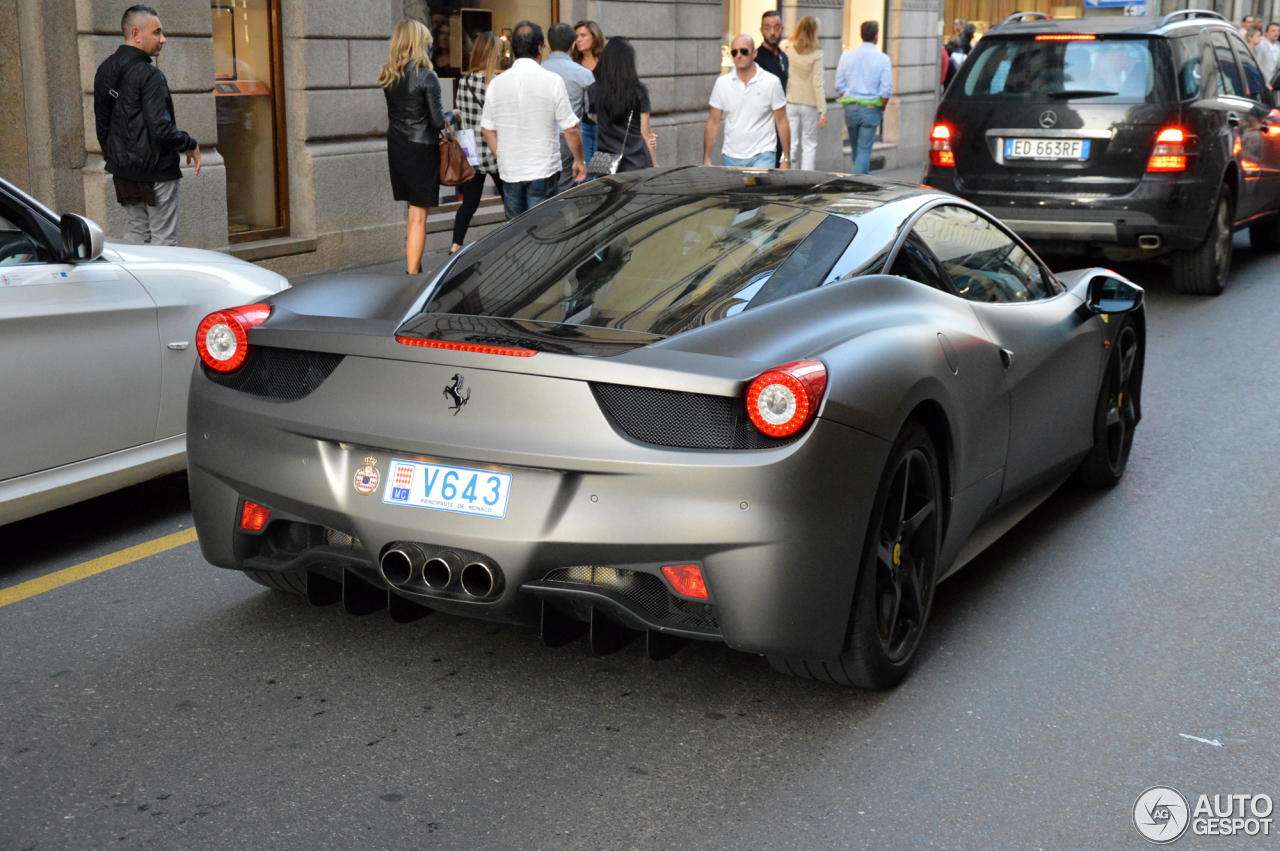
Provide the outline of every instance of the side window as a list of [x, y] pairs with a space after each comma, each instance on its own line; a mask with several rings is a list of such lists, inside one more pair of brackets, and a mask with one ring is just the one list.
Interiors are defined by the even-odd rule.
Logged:
[[1211, 47], [1206, 43], [1202, 45], [1200, 36], [1194, 35], [1170, 40], [1180, 95], [1183, 100], [1196, 98], [1210, 86], [1215, 64]]
[[1219, 31], [1215, 31], [1208, 34], [1214, 49], [1220, 71], [1220, 94], [1226, 95], [1245, 96], [1245, 91], [1234, 56], [1225, 34]]
[[1243, 41], [1231, 34], [1228, 39], [1234, 46], [1238, 61], [1243, 71], [1243, 81], [1245, 85], [1245, 94], [1250, 98], [1261, 103], [1265, 103], [1267, 88], [1261, 69]]
[[0, 206], [0, 267], [40, 263], [52, 263], [58, 261], [38, 236], [34, 237], [26, 232], [23, 219], [5, 206]]
[[899, 276], [949, 293], [950, 289], [945, 282], [946, 278], [921, 237], [913, 230], [898, 252], [887, 274]]
[[1053, 285], [1045, 279], [1044, 272], [1034, 258], [992, 223], [968, 208], [948, 205], [932, 209], [917, 222], [915, 230], [941, 263], [960, 296], [969, 300], [984, 302], [1025, 302], [1054, 295]]

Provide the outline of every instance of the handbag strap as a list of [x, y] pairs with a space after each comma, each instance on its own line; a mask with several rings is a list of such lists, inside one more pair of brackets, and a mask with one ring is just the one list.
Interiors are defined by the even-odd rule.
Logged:
[[620, 147], [622, 148], [621, 155], [625, 156], [626, 152], [625, 146], [627, 138], [628, 138], [630, 122], [634, 114], [634, 109], [628, 115], [627, 123], [624, 130], [624, 135]]

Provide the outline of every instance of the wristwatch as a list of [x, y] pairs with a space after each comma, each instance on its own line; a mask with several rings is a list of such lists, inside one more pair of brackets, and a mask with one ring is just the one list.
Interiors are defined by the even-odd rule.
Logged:
[[780, 163], [790, 163], [790, 159], [788, 155], [783, 155], [780, 161]]

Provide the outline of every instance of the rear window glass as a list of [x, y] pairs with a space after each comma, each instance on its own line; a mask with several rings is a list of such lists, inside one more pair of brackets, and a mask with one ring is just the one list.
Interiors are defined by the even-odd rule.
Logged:
[[1087, 99], [1096, 102], [1154, 102], [1168, 99], [1169, 86], [1158, 39], [1101, 39], [1073, 41], [1037, 41], [1033, 39], [986, 38], [980, 42], [975, 56], [969, 58], [962, 66], [964, 77], [959, 88], [969, 97], [1020, 100], [1060, 100]]
[[495, 317], [547, 323], [614, 328], [669, 336], [823, 284], [857, 232], [852, 222], [820, 212], [751, 198], [726, 198], [626, 193], [584, 193], [548, 201], [470, 249], [432, 294], [424, 312]]

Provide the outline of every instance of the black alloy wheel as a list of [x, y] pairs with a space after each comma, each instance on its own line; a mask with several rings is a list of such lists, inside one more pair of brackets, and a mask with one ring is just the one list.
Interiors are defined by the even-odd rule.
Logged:
[[898, 663], [910, 657], [919, 641], [932, 597], [936, 551], [936, 522], [929, 522], [939, 509], [933, 473], [928, 460], [920, 449], [912, 449], [901, 458], [893, 475], [891, 491], [881, 516], [875, 567], [874, 605], [877, 631], [883, 653], [890, 662]]
[[1095, 445], [1080, 467], [1080, 478], [1086, 485], [1106, 487], [1114, 486], [1123, 477], [1131, 451], [1137, 419], [1137, 394], [1140, 390], [1139, 351], [1138, 335], [1132, 323], [1126, 322], [1117, 334], [1095, 413], [1094, 431]]
[[874, 502], [854, 595], [847, 648], [838, 660], [808, 660], [771, 656], [769, 661], [779, 671], [826, 682], [878, 689], [891, 688], [907, 676], [927, 622], [936, 586], [941, 535], [943, 502], [937, 455], [928, 432], [917, 422], [908, 421], [892, 447]]
[[1225, 288], [1229, 276], [1233, 251], [1234, 215], [1233, 197], [1230, 188], [1224, 184], [1221, 190], [1208, 231], [1201, 245], [1192, 251], [1176, 251], [1172, 257], [1172, 279], [1174, 290], [1182, 294], [1219, 295]]

